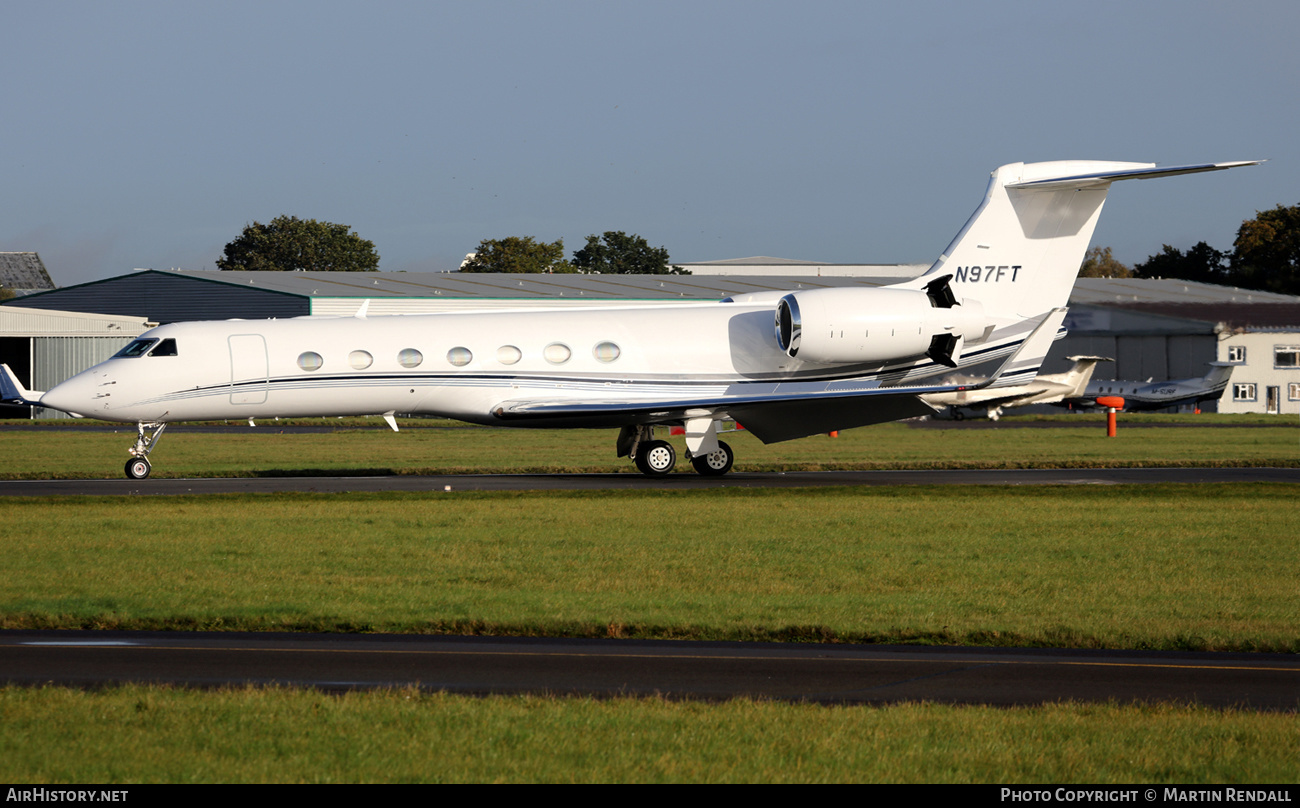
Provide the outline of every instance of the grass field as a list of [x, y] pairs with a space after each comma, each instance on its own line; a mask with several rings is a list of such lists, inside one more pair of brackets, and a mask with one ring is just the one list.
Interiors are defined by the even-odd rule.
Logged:
[[[794, 471], [889, 468], [1032, 468], [1168, 466], [1300, 466], [1300, 426], [1282, 417], [1259, 423], [1259, 417], [1198, 416], [1191, 426], [1161, 427], [1174, 421], [1156, 416], [1134, 416], [1117, 438], [1106, 438], [1103, 415], [1060, 416], [1052, 427], [922, 428], [898, 422], [844, 432], [837, 437], [819, 436], [766, 446], [744, 431], [723, 436], [737, 453], [736, 471]], [[396, 434], [372, 419], [368, 428], [359, 419], [329, 433], [280, 432], [275, 421], [205, 433], [167, 432], [151, 457], [156, 477], [476, 473], [635, 472], [629, 460], [615, 457], [613, 430], [517, 430], [409, 422]], [[7, 459], [0, 475], [7, 479], [120, 478], [135, 429], [117, 425], [118, 432], [88, 432], [64, 426], [38, 430], [12, 429], [0, 433]], [[690, 474], [680, 438], [673, 438], [679, 450], [678, 470]], [[309, 424], [334, 426], [336, 419], [319, 419]]]
[[774, 639], [1180, 649], [1300, 650], [1300, 604], [1293, 574], [1300, 565], [1295, 485], [1067, 487], [920, 487], [855, 489], [198, 496], [194, 497], [18, 499], [5, 501], [6, 575], [0, 579], [0, 625], [7, 627], [171, 628], [479, 633], [759, 640]]
[[[1297, 485], [1160, 486], [952, 487], [683, 492], [279, 495], [4, 500], [0, 626], [39, 627], [343, 630], [1300, 651]], [[93, 692], [0, 687], [0, 778], [23, 783], [484, 781], [1294, 783], [1300, 734], [1295, 717], [1172, 705], [1052, 705], [1027, 710], [937, 706], [842, 707], [738, 701], [714, 704], [619, 699], [471, 698], [400, 690], [342, 695], [259, 689], [199, 693], [130, 686]], [[1297, 465], [1298, 429], [1215, 421], [1204, 427], [1133, 429], [1108, 442], [1097, 423], [1086, 428], [935, 430], [889, 425], [764, 447], [747, 434], [735, 437], [741, 468], [926, 467], [933, 465]], [[281, 435], [261, 426], [228, 434], [169, 434], [154, 457], [160, 473], [199, 474], [453, 470], [617, 469], [608, 432], [537, 433], [455, 428]], [[130, 436], [55, 429], [0, 432], [14, 476], [119, 476]]]
[[291, 782], [666, 782], [1137, 783], [1293, 783], [1300, 735], [1295, 716], [1178, 706], [1062, 705], [1009, 709], [908, 704], [880, 707], [842, 707], [735, 700], [723, 703], [672, 702], [655, 699], [474, 698], [403, 690], [327, 695], [307, 691], [254, 689], [197, 693], [149, 686], [98, 691], [0, 688], [0, 780], [12, 783]]

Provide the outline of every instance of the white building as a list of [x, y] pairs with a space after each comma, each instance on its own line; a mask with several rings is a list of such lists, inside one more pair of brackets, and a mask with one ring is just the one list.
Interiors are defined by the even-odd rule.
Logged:
[[1245, 363], [1234, 371], [1229, 385], [1219, 402], [1219, 412], [1238, 413], [1300, 414], [1300, 327], [1284, 328], [1246, 328], [1222, 331], [1218, 348], [1219, 361]]

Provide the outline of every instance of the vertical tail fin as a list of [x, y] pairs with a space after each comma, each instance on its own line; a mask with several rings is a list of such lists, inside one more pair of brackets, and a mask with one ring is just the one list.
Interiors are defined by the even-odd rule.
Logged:
[[1231, 376], [1235, 368], [1240, 366], [1241, 363], [1211, 362], [1211, 368], [1203, 379], [1207, 387], [1225, 387]]
[[923, 276], [910, 284], [920, 288], [942, 275], [951, 275], [950, 287], [957, 298], [979, 301], [991, 319], [1018, 320], [1038, 316], [1051, 309], [1065, 306], [1092, 236], [1111, 182], [1127, 179], [1143, 179], [1218, 170], [1263, 162], [1251, 161], [1160, 167], [1150, 163], [1085, 161], [1006, 164], [993, 172], [984, 201], [947, 249]]
[[35, 391], [30, 391], [25, 388], [7, 364], [0, 364], [0, 403], [27, 406], [40, 406], [39, 400], [44, 393]]
[[1091, 379], [1097, 363], [1115, 361], [1111, 358], [1096, 356], [1072, 356], [1068, 357], [1074, 364], [1064, 375], [1060, 383], [1071, 386], [1071, 390], [1064, 395], [1067, 397], [1074, 397], [1082, 395]]

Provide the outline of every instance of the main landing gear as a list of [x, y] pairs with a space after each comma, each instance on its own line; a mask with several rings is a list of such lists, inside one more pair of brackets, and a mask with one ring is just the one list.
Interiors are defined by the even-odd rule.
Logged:
[[[623, 427], [618, 440], [618, 456], [631, 456], [639, 472], [652, 477], [665, 476], [673, 470], [676, 462], [676, 449], [667, 441], [653, 438], [653, 425]], [[687, 455], [695, 471], [704, 476], [720, 476], [730, 472], [734, 462], [734, 453], [729, 445], [717, 439], [717, 422], [710, 419], [692, 419], [686, 425]]]
[[[132, 457], [126, 464], [124, 470], [127, 477], [136, 480], [142, 480], [148, 477], [151, 471], [151, 465], [148, 459], [148, 455], [155, 447], [168, 423], [139, 422], [137, 426], [138, 437], [135, 444], [130, 451]], [[148, 435], [145, 430], [152, 430]]]

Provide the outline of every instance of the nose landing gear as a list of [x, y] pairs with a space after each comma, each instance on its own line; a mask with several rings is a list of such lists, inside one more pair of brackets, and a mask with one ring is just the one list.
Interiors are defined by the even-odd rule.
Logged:
[[[142, 480], [148, 477], [151, 471], [151, 465], [148, 459], [148, 455], [155, 447], [168, 423], [139, 422], [137, 426], [138, 437], [134, 445], [130, 450], [132, 457], [126, 464], [124, 470], [127, 477], [131, 479]], [[145, 430], [152, 430], [148, 435]]]

